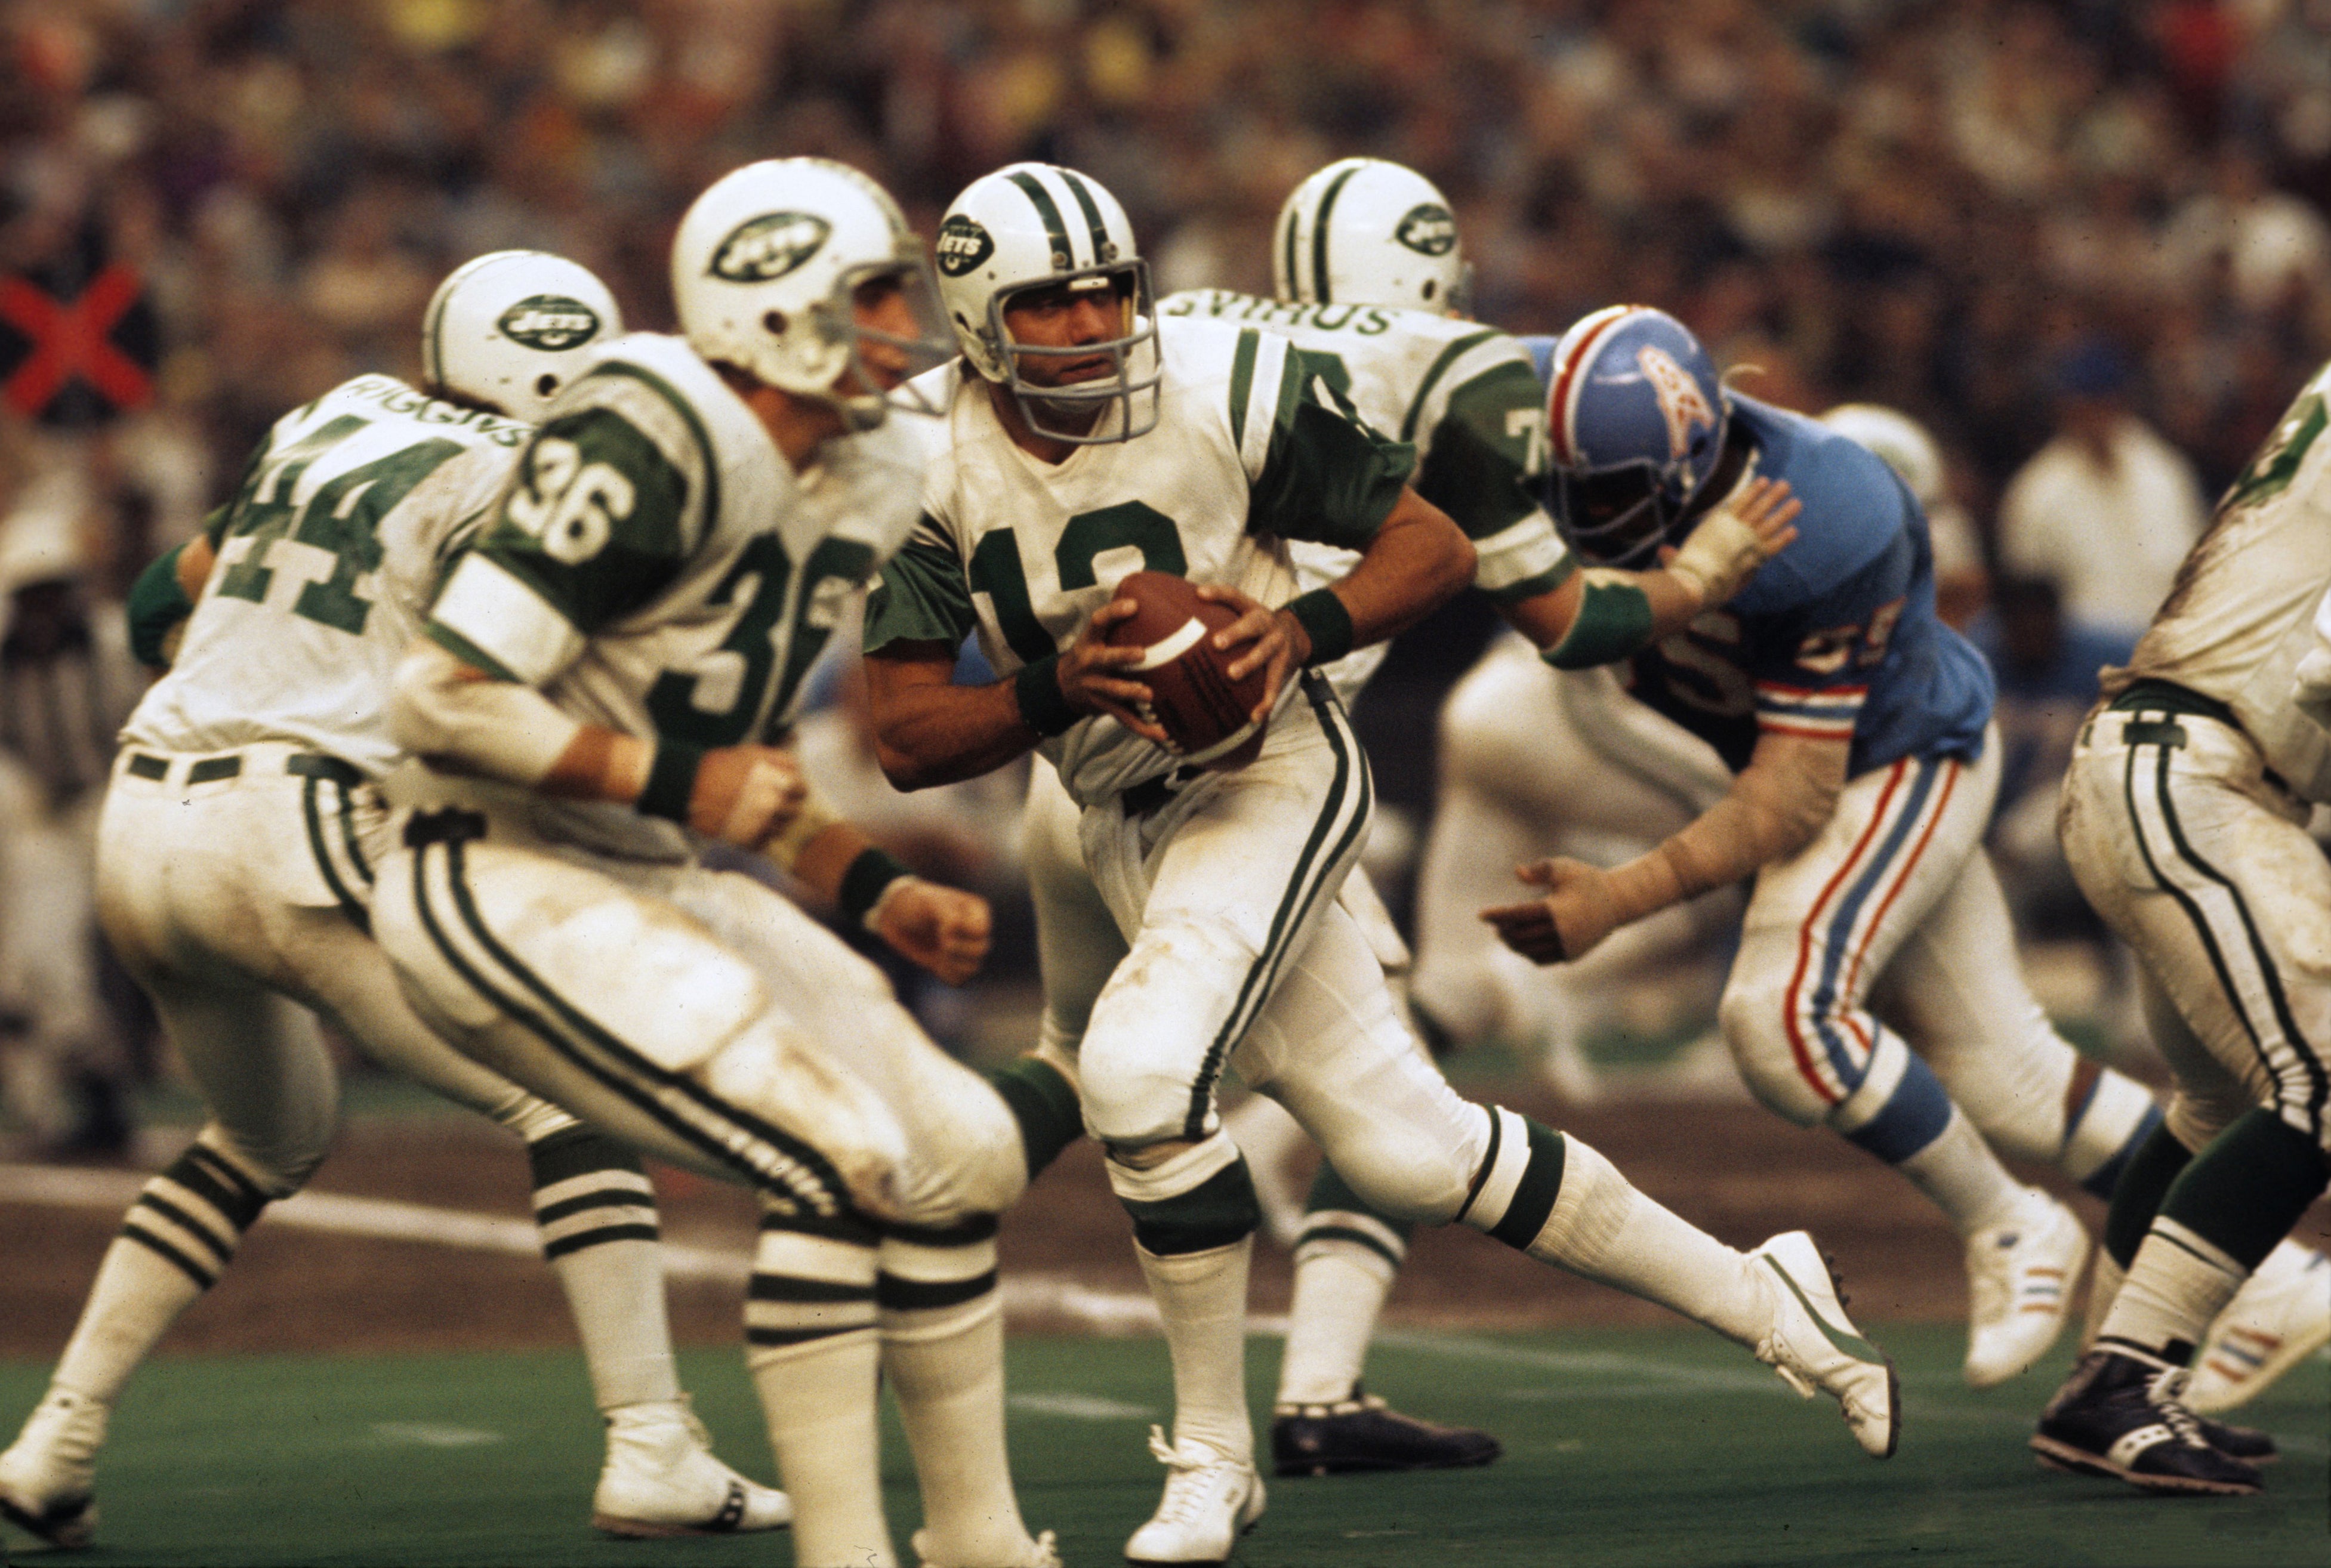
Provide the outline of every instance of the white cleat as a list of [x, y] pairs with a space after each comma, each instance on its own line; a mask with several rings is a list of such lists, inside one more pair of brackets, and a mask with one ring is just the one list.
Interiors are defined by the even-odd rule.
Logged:
[[0, 1456], [0, 1516], [61, 1549], [79, 1549], [90, 1544], [99, 1517], [93, 1497], [94, 1460], [105, 1436], [109, 1406], [81, 1394], [52, 1388], [27, 1420], [18, 1440]]
[[2331, 1257], [2286, 1240], [2267, 1258], [2213, 1322], [2196, 1357], [2184, 1402], [2189, 1410], [2206, 1414], [2231, 1410], [2256, 1396], [2312, 1352], [2331, 1340]]
[[1809, 1233], [1800, 1231], [1774, 1235], [1748, 1254], [1770, 1273], [1774, 1317], [1765, 1337], [1754, 1353], [1805, 1400], [1825, 1392], [1839, 1401], [1845, 1422], [1865, 1451], [1879, 1459], [1890, 1458], [1898, 1444], [1900, 1422], [1899, 1381], [1894, 1364], [1885, 1353], [1861, 1337], [1845, 1314], [1831, 1271]]
[[994, 1561], [969, 1562], [952, 1557], [934, 1557], [929, 1543], [930, 1530], [917, 1529], [911, 1539], [911, 1545], [923, 1568], [1064, 1568], [1058, 1554], [1055, 1533], [1048, 1530], [1024, 1544], [1024, 1549], [1015, 1554]]
[[784, 1527], [792, 1521], [792, 1504], [785, 1493], [754, 1482], [735, 1472], [711, 1454], [709, 1437], [683, 1398], [676, 1402], [621, 1407], [608, 1413], [607, 1457], [593, 1500], [593, 1526], [607, 1535], [634, 1538], [762, 1532]]
[[1169, 1468], [1169, 1477], [1158, 1510], [1127, 1541], [1125, 1556], [1129, 1563], [1157, 1566], [1224, 1563], [1241, 1536], [1254, 1526], [1265, 1509], [1265, 1488], [1252, 1463], [1226, 1457], [1210, 1446], [1194, 1440], [1177, 1449], [1166, 1443], [1162, 1428], [1151, 1427], [1150, 1452]]
[[1963, 1370], [1965, 1383], [1975, 1388], [1993, 1387], [2026, 1371], [2043, 1355], [2058, 1337], [2090, 1249], [2087, 1232], [2069, 1208], [2038, 1189], [2026, 1189], [2019, 1212], [2011, 1221], [1979, 1231], [1967, 1240], [1965, 1256], [1970, 1290], [1969, 1342]]

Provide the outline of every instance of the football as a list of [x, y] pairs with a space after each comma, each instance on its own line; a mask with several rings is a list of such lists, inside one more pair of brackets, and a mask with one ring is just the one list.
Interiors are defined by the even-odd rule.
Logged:
[[1252, 759], [1261, 747], [1265, 725], [1249, 717], [1265, 691], [1264, 671], [1260, 669], [1235, 681], [1226, 673], [1234, 655], [1214, 649], [1208, 635], [1239, 618], [1232, 607], [1199, 598], [1195, 584], [1169, 574], [1145, 570], [1129, 575], [1117, 587], [1116, 597], [1134, 601], [1139, 612], [1108, 629], [1112, 646], [1142, 648], [1146, 658], [1127, 674], [1149, 686], [1154, 697], [1143, 717], [1154, 718], [1169, 736], [1169, 747], [1189, 763], [1217, 768], [1234, 768]]

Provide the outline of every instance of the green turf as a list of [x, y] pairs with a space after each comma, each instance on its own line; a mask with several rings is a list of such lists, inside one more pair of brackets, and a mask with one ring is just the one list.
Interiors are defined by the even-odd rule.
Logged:
[[[2276, 1430], [2288, 1454], [2253, 1500], [2156, 1500], [2118, 1485], [2042, 1472], [2023, 1447], [2033, 1411], [2066, 1367], [2061, 1354], [2012, 1387], [1976, 1394], [1956, 1381], [1957, 1330], [1898, 1326], [1881, 1335], [1905, 1368], [1907, 1422], [1901, 1454], [1884, 1466], [1862, 1458], [1827, 1404], [1802, 1404], [1737, 1350], [1690, 1328], [1523, 1336], [1394, 1335], [1375, 1352], [1371, 1385], [1416, 1411], [1489, 1426], [1507, 1441], [1507, 1458], [1482, 1472], [1272, 1483], [1269, 1515], [1238, 1559], [1251, 1564], [1419, 1568], [1428, 1565], [1940, 1563], [1956, 1564], [2319, 1564], [2331, 1560], [2331, 1362], [2310, 1360], [2243, 1414]], [[101, 1477], [102, 1545], [77, 1560], [89, 1564], [577, 1564], [585, 1568], [789, 1563], [782, 1541], [718, 1540], [633, 1544], [601, 1540], [584, 1526], [599, 1444], [579, 1364], [570, 1355], [165, 1358], [146, 1370], [119, 1412]], [[1155, 1500], [1160, 1475], [1142, 1440], [1164, 1405], [1165, 1354], [1159, 1341], [1015, 1337], [1011, 1351], [1013, 1462], [1031, 1523], [1057, 1530], [1069, 1564], [1108, 1564]], [[766, 1474], [766, 1450], [737, 1356], [691, 1351], [685, 1374], [726, 1455], [750, 1472]], [[0, 1427], [11, 1424], [39, 1393], [45, 1368], [0, 1363]], [[917, 1513], [895, 1427], [886, 1468], [901, 1547]], [[1257, 1339], [1250, 1364], [1259, 1409], [1267, 1399], [1278, 1345]]]

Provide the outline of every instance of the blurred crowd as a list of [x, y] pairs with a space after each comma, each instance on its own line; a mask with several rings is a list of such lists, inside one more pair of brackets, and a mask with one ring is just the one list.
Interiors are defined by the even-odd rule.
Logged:
[[1206, 283], [1269, 291], [1268, 231], [1285, 193], [1329, 157], [1369, 152], [1413, 165], [1450, 193], [1478, 273], [1477, 314], [1515, 332], [1546, 332], [1619, 299], [1666, 307], [1697, 329], [1745, 391], [1805, 411], [1862, 399], [1912, 413], [1943, 444], [1964, 525], [1946, 539], [1946, 587], [1964, 619], [2004, 571], [2018, 619], [1987, 632], [2048, 699], [2099, 635], [2134, 634], [2207, 508], [2331, 343], [2331, 0], [0, 0], [0, 518], [37, 511], [46, 543], [17, 556], [67, 556], [92, 603], [117, 596], [153, 550], [189, 533], [273, 418], [359, 370], [416, 373], [419, 312], [439, 277], [479, 252], [523, 245], [568, 253], [608, 279], [634, 326], [668, 327], [667, 243], [680, 211], [714, 176], [758, 156], [819, 152], [859, 165], [901, 195], [925, 233], [956, 188], [1003, 162], [1032, 156], [1088, 169], [1125, 200], [1165, 290]]

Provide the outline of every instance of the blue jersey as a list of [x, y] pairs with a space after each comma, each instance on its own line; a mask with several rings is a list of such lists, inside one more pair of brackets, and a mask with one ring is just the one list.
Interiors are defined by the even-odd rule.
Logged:
[[1803, 506], [1795, 538], [1724, 606], [1699, 615], [1689, 629], [1634, 655], [1627, 679], [1632, 694], [1710, 742], [1736, 771], [1746, 765], [1761, 732], [1851, 739], [1850, 777], [1911, 755], [1976, 756], [1995, 700], [1993, 676], [1981, 654], [1936, 616], [1931, 547], [1925, 515], [1896, 473], [1868, 449], [1808, 418], [1732, 393], [1732, 417], [1755, 449], [1754, 475], [1785, 480]]

